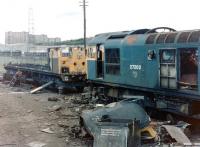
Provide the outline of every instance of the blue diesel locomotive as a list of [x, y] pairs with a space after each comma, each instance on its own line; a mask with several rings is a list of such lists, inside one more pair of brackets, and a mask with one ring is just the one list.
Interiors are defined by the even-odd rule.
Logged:
[[87, 56], [87, 77], [93, 88], [94, 87], [104, 87], [104, 94], [108, 97], [126, 98], [135, 97], [141, 99], [145, 108], [154, 108], [157, 110], [165, 111], [169, 114], [177, 114], [183, 116], [189, 116], [199, 120], [200, 108], [200, 80], [199, 75], [200, 71], [198, 54], [200, 51], [200, 30], [184, 31], [177, 31], [171, 28], [165, 27], [160, 27], [153, 29], [142, 29], [134, 31], [130, 31], [107, 33], [97, 35], [88, 43]]

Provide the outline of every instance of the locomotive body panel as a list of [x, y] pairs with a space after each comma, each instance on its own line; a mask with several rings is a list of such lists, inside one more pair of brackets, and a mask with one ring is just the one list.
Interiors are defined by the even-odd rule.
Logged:
[[[107, 39], [99, 44], [104, 46], [104, 51], [105, 53], [103, 66], [98, 67], [97, 60], [96, 58], [87, 61], [88, 63], [88, 69], [90, 69], [91, 65], [93, 70], [88, 70], [88, 79], [95, 83], [101, 83], [113, 85], [116, 85], [116, 87], [128, 87], [133, 90], [136, 89], [140, 91], [146, 91], [163, 95], [168, 95], [178, 97], [183, 97], [189, 99], [193, 99], [200, 100], [200, 80], [199, 75], [200, 71], [199, 64], [200, 59], [199, 55], [200, 49], [199, 51], [200, 44], [199, 40], [195, 40], [194, 38], [199, 38], [200, 34], [196, 33], [198, 31], [188, 31], [186, 32], [190, 34], [187, 39], [184, 40], [184, 32], [155, 33], [145, 34], [121, 35], [120, 37], [116, 37], [112, 34], [108, 35]], [[103, 68], [103, 75], [101, 78], [97, 77], [98, 73], [97, 68]], [[155, 37], [151, 43], [148, 42], [149, 37], [155, 34]], [[192, 35], [195, 32], [196, 34], [192, 37]], [[177, 36], [173, 37], [174, 33]], [[162, 39], [164, 35], [165, 39]]]

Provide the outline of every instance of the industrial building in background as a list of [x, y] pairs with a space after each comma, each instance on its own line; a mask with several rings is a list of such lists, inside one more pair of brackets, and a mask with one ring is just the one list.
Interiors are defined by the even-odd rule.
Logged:
[[30, 34], [29, 32], [14, 32], [10, 31], [5, 33], [5, 44], [27, 44], [25, 43], [34, 44], [54, 44], [60, 42], [61, 42], [61, 38], [57, 37], [53, 38], [50, 38], [46, 35], [45, 34], [37, 35]]

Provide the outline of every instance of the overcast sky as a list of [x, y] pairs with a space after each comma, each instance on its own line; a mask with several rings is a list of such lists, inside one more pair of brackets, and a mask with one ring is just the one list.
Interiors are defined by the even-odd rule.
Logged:
[[[87, 15], [87, 36], [92, 36], [99, 33], [115, 31], [130, 30], [145, 28], [152, 28], [160, 26], [166, 26], [174, 28], [178, 30], [200, 29], [199, 8], [200, 0], [88, 0]], [[60, 37], [64, 40], [68, 39], [81, 38], [83, 35], [83, 26], [82, 9], [79, 5], [79, 0], [1, 0], [0, 3], [0, 43], [4, 43], [5, 31], [28, 31], [28, 9], [33, 7], [35, 34], [46, 34], [50, 37]]]

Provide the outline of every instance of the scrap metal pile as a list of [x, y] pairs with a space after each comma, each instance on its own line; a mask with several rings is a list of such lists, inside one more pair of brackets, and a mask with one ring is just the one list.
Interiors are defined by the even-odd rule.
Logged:
[[72, 132], [76, 132], [76, 137], [86, 141], [90, 145], [94, 147], [127, 147], [150, 146], [177, 145], [184, 146], [182, 145], [194, 146], [199, 144], [197, 143], [192, 143], [189, 138], [191, 138], [191, 125], [187, 123], [183, 122], [179, 122], [175, 125], [171, 125], [169, 121], [163, 121], [151, 120], [149, 116], [145, 111], [140, 105], [136, 103], [135, 99], [130, 99], [112, 103], [108, 104], [89, 103], [95, 101], [88, 97], [88, 101], [81, 101], [87, 99], [85, 96], [90, 94], [82, 94], [82, 97], [77, 97], [70, 102], [74, 103], [77, 107], [77, 104], [81, 105], [81, 107], [75, 108], [79, 110], [80, 117], [80, 121], [79, 126]]

